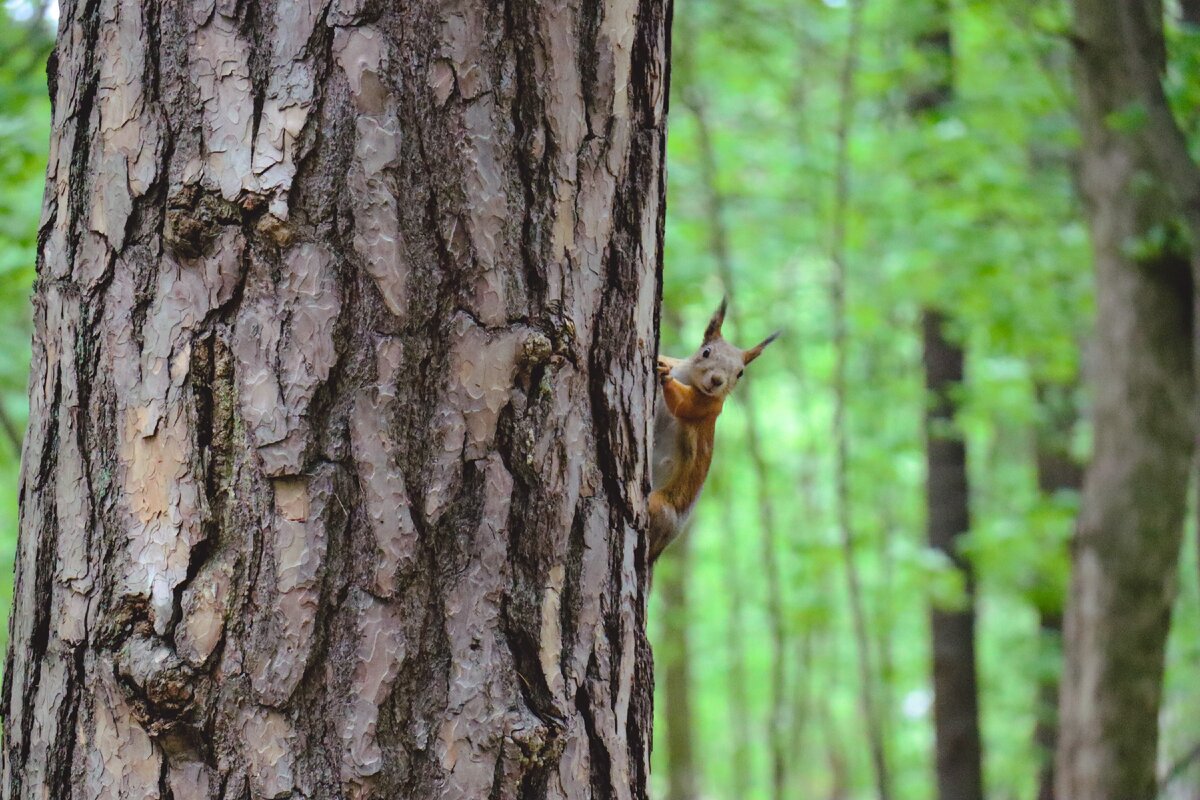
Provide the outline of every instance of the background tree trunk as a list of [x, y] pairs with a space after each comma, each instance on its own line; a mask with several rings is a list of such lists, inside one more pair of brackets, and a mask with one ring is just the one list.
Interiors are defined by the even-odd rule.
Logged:
[[926, 418], [928, 478], [927, 482], [928, 532], [930, 546], [944, 553], [965, 577], [966, 607], [954, 610], [932, 609], [934, 709], [938, 793], [941, 800], [983, 800], [982, 751], [979, 727], [978, 690], [976, 671], [974, 584], [973, 566], [959, 553], [957, 539], [968, 531], [970, 523], [965, 442], [955, 427], [952, 394], [963, 384], [963, 350], [947, 341], [944, 334], [945, 319], [938, 312], [926, 311], [923, 320], [926, 387], [932, 399]]
[[689, 622], [688, 581], [691, 543], [686, 530], [655, 566], [656, 589], [662, 601], [663, 639], [658, 655], [664, 690], [663, 698], [668, 775], [666, 800], [696, 800], [698, 771], [695, 757], [693, 737], [695, 726], [691, 704], [691, 652], [689, 638]]
[[[770, 797], [774, 800], [783, 800], [786, 792], [787, 764], [784, 724], [787, 667], [789, 659], [779, 552], [781, 547], [779, 540], [769, 483], [771, 468], [763, 451], [761, 428], [752, 390], [752, 379], [741, 384], [739, 394], [745, 417], [746, 451], [755, 474], [756, 484], [756, 508], [760, 532], [761, 568], [765, 584], [766, 612], [770, 634], [770, 689], [768, 697], [767, 746], [769, 753]], [[726, 222], [726, 202], [720, 190], [717, 156], [702, 89], [690, 80], [681, 93], [684, 106], [695, 121], [700, 169], [709, 233], [709, 245], [726, 297], [731, 299], [725, 330], [730, 341], [748, 341], [741, 306], [737, 303], [733, 259]]]
[[[1042, 384], [1037, 386], [1038, 405], [1043, 415], [1035, 430], [1036, 472], [1038, 489], [1044, 500], [1049, 501], [1062, 492], [1081, 492], [1083, 480], [1083, 470], [1071, 453], [1071, 441], [1079, 417], [1075, 404], [1076, 386], [1068, 384]], [[1033, 738], [1044, 761], [1039, 777], [1037, 800], [1054, 800], [1054, 755], [1058, 736], [1057, 707], [1060, 681], [1058, 671], [1041, 674], [1038, 687], [1038, 715]], [[1054, 604], [1044, 601], [1038, 604], [1040, 646], [1058, 654], [1061, 649], [1062, 625], [1062, 610], [1059, 598], [1055, 598]]]
[[30, 424], [25, 443], [16, 593], [4, 687], [3, 798], [442, 798], [645, 797], [651, 720], [651, 659], [644, 634], [646, 446], [656, 388], [652, 376], [659, 284], [669, 3], [429, 3], [188, 1], [168, 4], [91, 0], [65, 3], [51, 69], [54, 128], [38, 262]]
[[[979, 727], [978, 688], [975, 646], [975, 586], [973, 566], [959, 551], [959, 537], [967, 533], [970, 526], [970, 495], [965, 442], [955, 423], [957, 396], [963, 384], [965, 354], [960, 344], [947, 336], [948, 317], [940, 308], [928, 307], [921, 313], [926, 387], [929, 396], [925, 422], [927, 461], [926, 503], [929, 546], [944, 553], [963, 575], [966, 591], [964, 608], [954, 610], [934, 608], [931, 613], [935, 736], [938, 795], [941, 800], [983, 800], [982, 749]], [[922, 10], [916, 44], [925, 62], [926, 73], [908, 97], [908, 111], [921, 121], [935, 120], [945, 114], [954, 96], [951, 9], [947, 0], [931, 0]], [[936, 182], [948, 181], [951, 176], [933, 176]]]
[[[1165, 649], [1193, 447], [1195, 404], [1192, 355], [1193, 291], [1186, 250], [1172, 233], [1178, 224], [1164, 174], [1153, 178], [1158, 158], [1169, 157], [1158, 147], [1158, 121], [1152, 109], [1148, 122], [1133, 125], [1121, 115], [1147, 108], [1141, 59], [1163, 64], [1161, 4], [1075, 0], [1075, 66], [1079, 119], [1083, 137], [1081, 184], [1089, 215], [1096, 266], [1096, 333], [1091, 361], [1093, 456], [1086, 473], [1064, 628], [1065, 662], [1061, 692], [1056, 788], [1058, 797], [1135, 800], [1155, 796], [1154, 768]], [[1126, 22], [1142, 13], [1148, 39], [1135, 45], [1124, 39]]]
[[1200, 0], [1180, 0], [1180, 12], [1182, 20], [1190, 25], [1196, 26], [1200, 26]]
[[840, 75], [836, 139], [834, 200], [831, 218], [830, 260], [832, 268], [830, 290], [834, 360], [833, 377], [834, 498], [838, 536], [844, 563], [859, 682], [859, 699], [878, 800], [891, 800], [892, 785], [882, 721], [876, 691], [876, 681], [863, 585], [857, 561], [856, 535], [853, 526], [850, 491], [850, 464], [848, 415], [849, 399], [847, 378], [849, 357], [847, 298], [848, 287], [847, 240], [850, 210], [850, 143], [856, 100], [856, 85], [861, 43], [864, 0], [850, 0], [845, 52]]

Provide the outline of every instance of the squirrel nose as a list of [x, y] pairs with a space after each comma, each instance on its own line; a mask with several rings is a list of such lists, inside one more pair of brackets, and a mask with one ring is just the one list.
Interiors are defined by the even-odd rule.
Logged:
[[718, 388], [722, 385], [724, 381], [722, 377], [718, 376], [713, 376], [710, 380], [711, 386], [714, 388]]

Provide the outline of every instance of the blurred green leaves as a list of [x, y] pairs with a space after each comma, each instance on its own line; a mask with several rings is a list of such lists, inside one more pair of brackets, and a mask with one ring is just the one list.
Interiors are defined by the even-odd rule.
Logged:
[[[40, 213], [50, 126], [45, 66], [53, 41], [49, 28], [40, 20], [14, 21], [7, 6], [0, 8], [0, 180], [0, 334], [6, 346], [0, 347], [0, 401], [11, 414], [24, 418], [24, 393], [28, 363], [29, 318], [28, 297], [34, 274], [36, 238]], [[0, 452], [10, 446], [3, 442]]]
[[[11, 14], [12, 4], [0, 4], [0, 414], [16, 431], [23, 430], [28, 411], [26, 395], [30, 334], [29, 295], [34, 276], [36, 241], [50, 132], [50, 105], [47, 93], [45, 65], [53, 43], [53, 32], [43, 19], [16, 21]], [[20, 454], [6, 433], [6, 427], [0, 427], [0, 647], [5, 643], [12, 583], [12, 560], [17, 537], [17, 485]]]
[[[866, 9], [858, 104], [849, 142], [851, 160], [847, 298], [851, 516], [869, 613], [878, 684], [889, 708], [889, 751], [899, 798], [933, 796], [928, 708], [901, 720], [900, 698], [923, 696], [929, 689], [928, 611], [962, 606], [963, 574], [925, 544], [923, 491], [925, 475], [919, 309], [930, 304], [952, 311], [952, 335], [968, 349], [967, 378], [954, 431], [970, 448], [973, 524], [960, 552], [977, 566], [982, 697], [989, 794], [1001, 798], [1031, 797], [1041, 760], [1032, 743], [1039, 675], [1048, 660], [1038, 630], [1038, 613], [1061, 608], [1077, 498], [1069, 492], [1047, 498], [1037, 490], [1035, 432], [1040, 424], [1039, 385], [1078, 385], [1092, 310], [1090, 246], [1074, 184], [1077, 131], [1072, 117], [1066, 4], [1014, 0], [954, 2], [952, 8], [955, 98], [937, 118], [914, 121], [905, 106], [909, 88], [938, 67], [913, 42], [921, 6], [894, 0], [870, 0]], [[745, 661], [752, 728], [765, 736], [771, 654], [756, 496], [764, 480], [777, 511], [788, 635], [813, 650], [809, 669], [789, 661], [794, 682], [826, 709], [807, 716], [790, 789], [795, 797], [824, 797], [835, 791], [830, 749], [841, 745], [849, 796], [866, 796], [872, 786], [858, 709], [851, 628], [832, 507], [830, 242], [838, 84], [848, 14], [841, 4], [768, 0], [679, 0], [672, 90], [663, 350], [677, 356], [693, 349], [712, 305], [730, 287], [748, 330], [732, 334], [745, 342], [781, 326], [789, 335], [749, 369], [745, 381], [764, 431], [768, 475], [756, 476], [746, 452], [745, 395], [740, 390], [719, 421], [714, 466], [692, 529], [692, 642], [697, 744], [709, 797], [731, 798], [735, 782], [722, 755], [731, 720], [730, 659]], [[712, 248], [698, 130], [683, 94], [701, 95], [708, 117], [731, 252], [734, 287], [722, 286]], [[734, 580], [744, 603], [744, 653], [730, 651]], [[768, 796], [767, 759], [755, 757], [749, 800]], [[1072, 431], [1073, 453], [1086, 458], [1087, 431]], [[670, 766], [655, 752], [658, 774]]]

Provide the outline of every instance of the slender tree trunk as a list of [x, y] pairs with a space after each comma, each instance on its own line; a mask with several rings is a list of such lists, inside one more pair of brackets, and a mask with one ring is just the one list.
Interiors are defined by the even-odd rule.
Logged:
[[[750, 713], [746, 681], [744, 632], [745, 626], [745, 598], [741, 572], [739, 568], [741, 543], [737, 536], [725, 535], [722, 548], [729, 596], [728, 613], [729, 634], [727, 638], [728, 660], [729, 713], [733, 735], [730, 742], [733, 779], [733, 797], [746, 797], [752, 785], [750, 759]], [[697, 106], [699, 93], [694, 54], [696, 33], [693, 25], [681, 19], [674, 41], [675, 90], [700, 126], [702, 178], [706, 195], [706, 211], [710, 225], [710, 245], [724, 280], [728, 277], [729, 253], [720, 198], [716, 194], [714, 178], [715, 165], [702, 107]], [[737, 529], [728, 500], [721, 504], [723, 530], [731, 532]]]
[[[938, 795], [941, 800], [983, 800], [982, 751], [979, 722], [975, 645], [975, 604], [973, 567], [958, 551], [958, 538], [969, 531], [969, 490], [965, 443], [955, 426], [955, 396], [963, 382], [964, 353], [960, 345], [946, 336], [947, 316], [933, 307], [924, 309], [922, 319], [926, 387], [930, 397], [924, 419], [927, 456], [927, 531], [930, 546], [945, 553], [964, 577], [967, 601], [961, 610], [931, 610], [935, 734]], [[924, 14], [916, 45], [927, 63], [926, 79], [909, 94], [908, 110], [920, 121], [943, 114], [953, 99], [953, 45], [949, 0], [930, 0], [922, 10]]]
[[1200, 0], [1180, 0], [1180, 6], [1181, 16], [1184, 22], [1193, 26], [1200, 26]]
[[[756, 476], [758, 514], [761, 531], [761, 558], [766, 584], [768, 624], [771, 632], [771, 692], [768, 704], [768, 744], [770, 752], [771, 796], [776, 800], [783, 800], [786, 792], [786, 747], [784, 725], [787, 661], [786, 637], [775, 513], [768, 478], [772, 471], [763, 452], [761, 431], [752, 392], [752, 381], [742, 384], [740, 393], [746, 416], [747, 448]], [[726, 294], [732, 297], [735, 291], [735, 279], [725, 220], [724, 198], [719, 191], [716, 154], [704, 100], [694, 86], [689, 85], [684, 92], [684, 102], [697, 124], [701, 177], [703, 181], [712, 250]], [[727, 314], [730, 336], [736, 340], [737, 334], [745, 331], [740, 307], [733, 302]]]
[[[1057, 704], [1060, 682], [1057, 674], [1041, 676], [1037, 689], [1038, 710], [1034, 734], [1034, 742], [1043, 761], [1038, 780], [1037, 800], [1055, 800], [1054, 786], [1055, 782], [1054, 755], [1058, 739]], [[1060, 647], [1062, 632], [1062, 613], [1039, 609], [1039, 639], [1043, 648]]]
[[697, 767], [694, 751], [694, 722], [691, 706], [691, 658], [689, 636], [688, 572], [690, 565], [690, 539], [686, 535], [681, 537], [655, 566], [656, 586], [661, 598], [664, 626], [662, 647], [658, 657], [664, 685], [664, 711], [668, 774], [667, 800], [694, 800], [697, 796]]
[[[1075, 0], [1075, 69], [1083, 143], [1081, 182], [1090, 220], [1096, 268], [1096, 329], [1091, 362], [1093, 455], [1086, 473], [1065, 622], [1065, 665], [1061, 692], [1056, 787], [1058, 797], [1137, 800], [1155, 796], [1155, 762], [1165, 649], [1193, 450], [1196, 410], [1193, 371], [1193, 287], [1186, 250], [1167, 234], [1177, 226], [1177, 206], [1166, 186], [1180, 199], [1189, 161], [1186, 154], [1168, 150], [1177, 133], [1165, 129], [1163, 100], [1151, 87], [1164, 63], [1160, 3]], [[1142, 124], [1120, 125], [1119, 115], [1139, 106], [1147, 115]]]
[[646, 448], [656, 390], [653, 375], [662, 213], [668, 3], [403, 4], [67, 1], [51, 70], [54, 130], [39, 251], [30, 422], [25, 442], [15, 600], [3, 690], [2, 798], [645, 798], [651, 729], [651, 661], [644, 633]]
[[947, 341], [943, 333], [945, 320], [938, 312], [926, 311], [923, 320], [926, 387], [931, 399], [926, 418], [928, 533], [930, 546], [944, 553], [964, 576], [967, 602], [962, 610], [932, 609], [934, 711], [939, 798], [946, 800], [983, 798], [975, 646], [974, 580], [972, 566], [958, 551], [957, 539], [969, 530], [969, 500], [966, 476], [966, 449], [961, 435], [954, 430], [954, 404], [950, 396], [963, 381], [963, 350]]
[[848, 408], [847, 369], [848, 356], [846, 296], [847, 292], [847, 230], [850, 207], [850, 162], [849, 145], [856, 98], [855, 85], [862, 26], [863, 0], [850, 0], [850, 18], [840, 85], [839, 111], [836, 132], [837, 145], [834, 206], [832, 216], [831, 259], [833, 271], [830, 287], [833, 322], [834, 384], [835, 496], [837, 526], [843, 555], [858, 669], [861, 711], [879, 800], [889, 800], [891, 793], [890, 773], [876, 692], [876, 679], [872, 659], [865, 598], [857, 563], [855, 533], [852, 527], [849, 482], [849, 440], [846, 420]]
[[850, 0], [850, 28], [847, 32], [845, 60], [842, 64], [838, 124], [838, 152], [836, 156], [832, 242], [829, 249], [834, 271], [829, 291], [833, 308], [834, 386], [834, 444], [835, 450], [834, 481], [839, 537], [846, 568], [846, 593], [849, 599], [858, 672], [859, 697], [878, 799], [888, 800], [892, 794], [892, 779], [889, 774], [886, 745], [875, 695], [875, 670], [871, 662], [871, 650], [862, 579], [859, 575], [850, 506], [850, 439], [847, 432], [846, 415], [848, 400], [846, 385], [846, 364], [848, 357], [846, 330], [846, 230], [850, 208], [850, 129], [854, 116], [854, 81], [858, 67], [858, 51], [863, 19], [863, 0]]
[[[691, 628], [688, 577], [691, 566], [691, 521], [672, 548], [667, 549], [655, 567], [655, 581], [660, 599], [660, 615], [662, 619], [661, 644], [656, 646], [656, 658], [661, 674], [667, 776], [667, 800], [695, 800], [700, 776], [695, 756], [694, 721], [691, 702], [692, 696], [690, 632]], [[682, 319], [675, 308], [663, 308], [662, 327], [677, 332], [682, 329]]]
[[830, 696], [826, 693], [818, 706], [821, 720], [822, 738], [825, 744], [829, 782], [829, 800], [844, 800], [850, 795], [850, 771], [847, 756], [842, 746], [840, 733], [833, 718], [830, 708], [831, 704]]
[[[791, 713], [788, 728], [789, 733], [786, 751], [790, 768], [787, 772], [789, 780], [788, 787], [793, 794], [811, 784], [802, 782], [797, 786], [797, 781], [808, 777], [804, 768], [805, 734], [813, 715], [814, 684], [817, 673], [816, 664], [822, 663], [813, 652], [821, 649], [827, 632], [827, 624], [808, 623], [801, 628], [798, 636], [792, 637], [795, 651], [793, 675], [790, 682], [789, 703]], [[819, 526], [823, 511], [817, 497], [818, 470], [817, 455], [812, 443], [806, 443], [800, 450], [799, 456], [801, 464], [797, 478], [800, 512], [809, 525]], [[802, 344], [798, 343], [787, 360], [790, 374], [795, 382], [795, 397], [810, 398], [808, 377], [801, 353]], [[820, 596], [833, 596], [831, 575], [814, 573], [814, 578], [819, 584], [815, 587]]]
[[3, 438], [5, 438], [15, 453], [19, 454], [21, 449], [21, 443], [22, 439], [16, 424], [12, 419], [5, 408], [0, 403], [0, 429], [3, 433]]
[[[750, 730], [750, 706], [748, 696], [745, 657], [745, 627], [746, 621], [744, 588], [741, 576], [738, 539], [726, 535], [722, 549], [724, 568], [728, 573], [729, 599], [727, 649], [727, 682], [729, 689], [729, 718], [732, 735], [729, 745], [731, 753], [733, 797], [748, 797], [752, 783], [749, 754], [752, 741]], [[722, 499], [722, 525], [724, 530], [731, 531], [737, 529], [728, 497]]]
[[[1047, 500], [1063, 491], [1078, 492], [1082, 489], [1083, 469], [1071, 455], [1071, 440], [1078, 418], [1074, 399], [1075, 387], [1060, 385], [1038, 385], [1037, 396], [1043, 416], [1036, 429], [1036, 472], [1039, 491]], [[1040, 774], [1037, 800], [1054, 800], [1054, 754], [1057, 742], [1057, 704], [1059, 689], [1059, 673], [1055, 671], [1042, 675], [1038, 688], [1038, 713], [1034, 739], [1044, 761]], [[1061, 648], [1062, 626], [1062, 604], [1053, 601], [1039, 606], [1039, 637], [1043, 648], [1057, 651]]]

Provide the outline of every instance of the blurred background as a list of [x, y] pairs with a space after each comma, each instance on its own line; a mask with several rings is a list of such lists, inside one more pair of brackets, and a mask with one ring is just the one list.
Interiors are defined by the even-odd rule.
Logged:
[[[1075, 131], [1066, 3], [1025, 0], [676, 0], [674, 31], [662, 350], [688, 356], [723, 293], [733, 298], [724, 335], [745, 348], [779, 327], [785, 335], [751, 368], [719, 423], [714, 468], [687, 535], [671, 548], [656, 572], [651, 619], [657, 679], [654, 767], [656, 795], [672, 800], [785, 798], [933, 797], [934, 784], [930, 610], [975, 611], [983, 764], [989, 798], [1034, 800], [1043, 780], [1060, 664], [1061, 616], [1079, 478], [1089, 447], [1083, 355], [1092, 317], [1092, 272], [1087, 230], [1074, 180]], [[44, 68], [53, 40], [54, 4], [0, 0], [0, 620], [7, 621], [17, 517], [19, 443], [25, 420], [32, 281], [50, 116]], [[926, 402], [922, 331], [924, 309], [950, 311], [939, 328], [946, 347], [965, 355], [965, 381], [951, 390], [958, 414], [929, 423], [935, 436], [961, 435], [966, 444], [970, 526], [951, 555], [929, 546], [926, 529]], [[1195, 798], [1200, 784], [1200, 605], [1194, 529], [1185, 538], [1161, 719], [1160, 768], [1166, 797]], [[1200, 33], [1171, 22], [1169, 88], [1184, 124], [1200, 133]]]
[[18, 529], [18, 485], [21, 441], [28, 413], [27, 386], [31, 332], [30, 294], [34, 275], [37, 228], [40, 216], [50, 132], [50, 107], [46, 82], [46, 61], [53, 46], [57, 11], [51, 3], [0, 1], [0, 618], [0, 630], [6, 643], [13, 577], [13, 561]]

